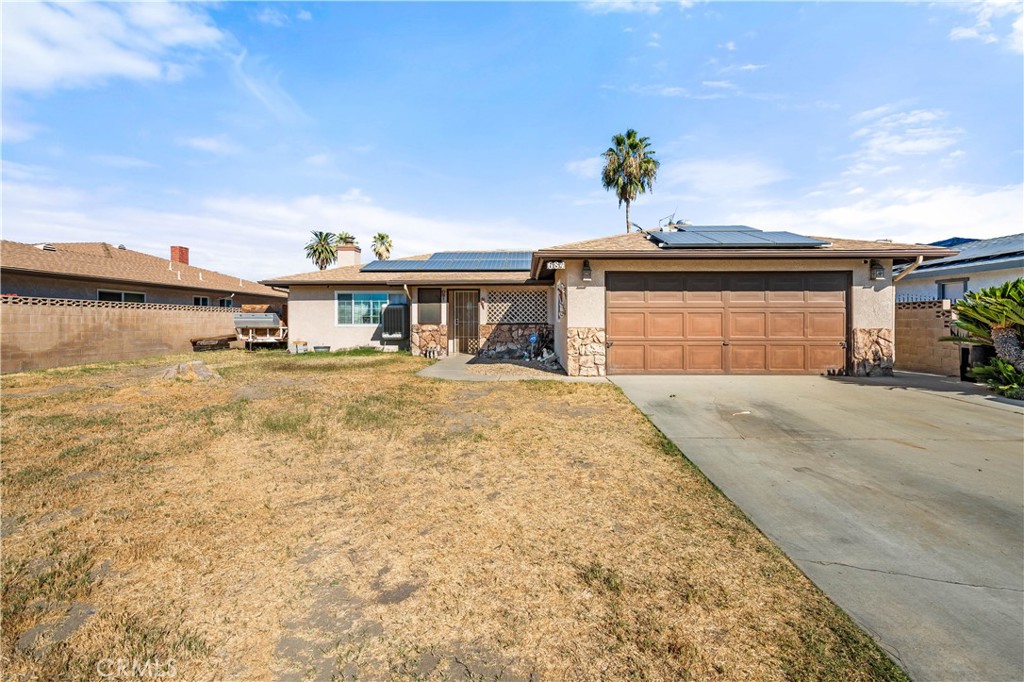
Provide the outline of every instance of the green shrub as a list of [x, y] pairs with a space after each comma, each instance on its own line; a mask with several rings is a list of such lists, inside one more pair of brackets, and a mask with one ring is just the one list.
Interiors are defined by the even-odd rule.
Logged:
[[973, 377], [984, 382], [993, 390], [999, 394], [1012, 399], [1024, 400], [1024, 372], [1018, 370], [1010, 363], [999, 358], [993, 358], [988, 365], [977, 365], [969, 372]]

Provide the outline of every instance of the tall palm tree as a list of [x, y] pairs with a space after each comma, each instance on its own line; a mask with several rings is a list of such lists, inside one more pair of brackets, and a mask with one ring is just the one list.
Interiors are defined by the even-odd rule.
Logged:
[[385, 233], [377, 233], [373, 238], [373, 242], [372, 247], [376, 257], [379, 260], [387, 260], [390, 256], [392, 246], [392, 242], [389, 236]]
[[655, 153], [650, 147], [649, 138], [638, 136], [635, 130], [630, 129], [624, 134], [615, 134], [612, 139], [612, 145], [603, 154], [606, 163], [602, 173], [603, 186], [607, 190], [614, 190], [621, 206], [625, 202], [626, 210], [625, 217], [627, 234], [630, 230], [630, 205], [639, 195], [651, 190], [660, 164], [654, 157]]
[[321, 231], [311, 231], [312, 239], [304, 246], [306, 257], [312, 261], [322, 271], [337, 261], [337, 238], [333, 233]]
[[349, 244], [347, 243], [356, 244], [356, 238], [350, 233], [346, 231], [341, 232], [337, 233], [337, 244]]

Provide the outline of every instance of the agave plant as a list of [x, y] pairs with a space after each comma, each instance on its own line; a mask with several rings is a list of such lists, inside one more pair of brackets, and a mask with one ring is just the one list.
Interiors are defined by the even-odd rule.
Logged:
[[954, 303], [952, 307], [958, 318], [952, 324], [960, 333], [945, 340], [974, 343], [993, 347], [998, 358], [1011, 365], [1019, 372], [1024, 372], [1024, 277], [997, 286], [967, 293], [963, 299]]

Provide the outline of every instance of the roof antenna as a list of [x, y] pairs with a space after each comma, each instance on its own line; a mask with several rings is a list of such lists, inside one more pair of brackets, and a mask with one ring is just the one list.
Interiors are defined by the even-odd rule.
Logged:
[[658, 221], [658, 225], [659, 229], [666, 227], [671, 227], [675, 224], [675, 220], [676, 210], [672, 214], [663, 218]]

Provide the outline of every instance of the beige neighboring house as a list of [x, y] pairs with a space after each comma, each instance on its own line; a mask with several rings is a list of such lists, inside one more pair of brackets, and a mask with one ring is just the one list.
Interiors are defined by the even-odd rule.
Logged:
[[453, 353], [519, 355], [530, 348], [530, 337], [551, 348], [569, 375], [642, 374], [800, 374], [844, 373], [871, 375], [891, 373], [894, 359], [894, 266], [956, 255], [956, 250], [940, 247], [802, 236], [787, 232], [765, 232], [746, 226], [675, 225], [663, 230], [630, 233], [545, 248], [537, 251], [446, 252], [360, 265], [358, 248], [350, 250], [339, 267], [264, 281], [268, 285], [289, 288], [291, 338], [334, 348], [387, 344], [381, 323], [387, 306], [408, 304], [408, 340], [413, 354], [442, 355]]
[[178, 246], [170, 247], [170, 258], [166, 259], [101, 242], [28, 244], [4, 240], [0, 244], [0, 294], [10, 296], [90, 300], [115, 302], [204, 306], [239, 307], [244, 304], [283, 304], [286, 300], [286, 294], [256, 282], [189, 265], [189, 248]]

